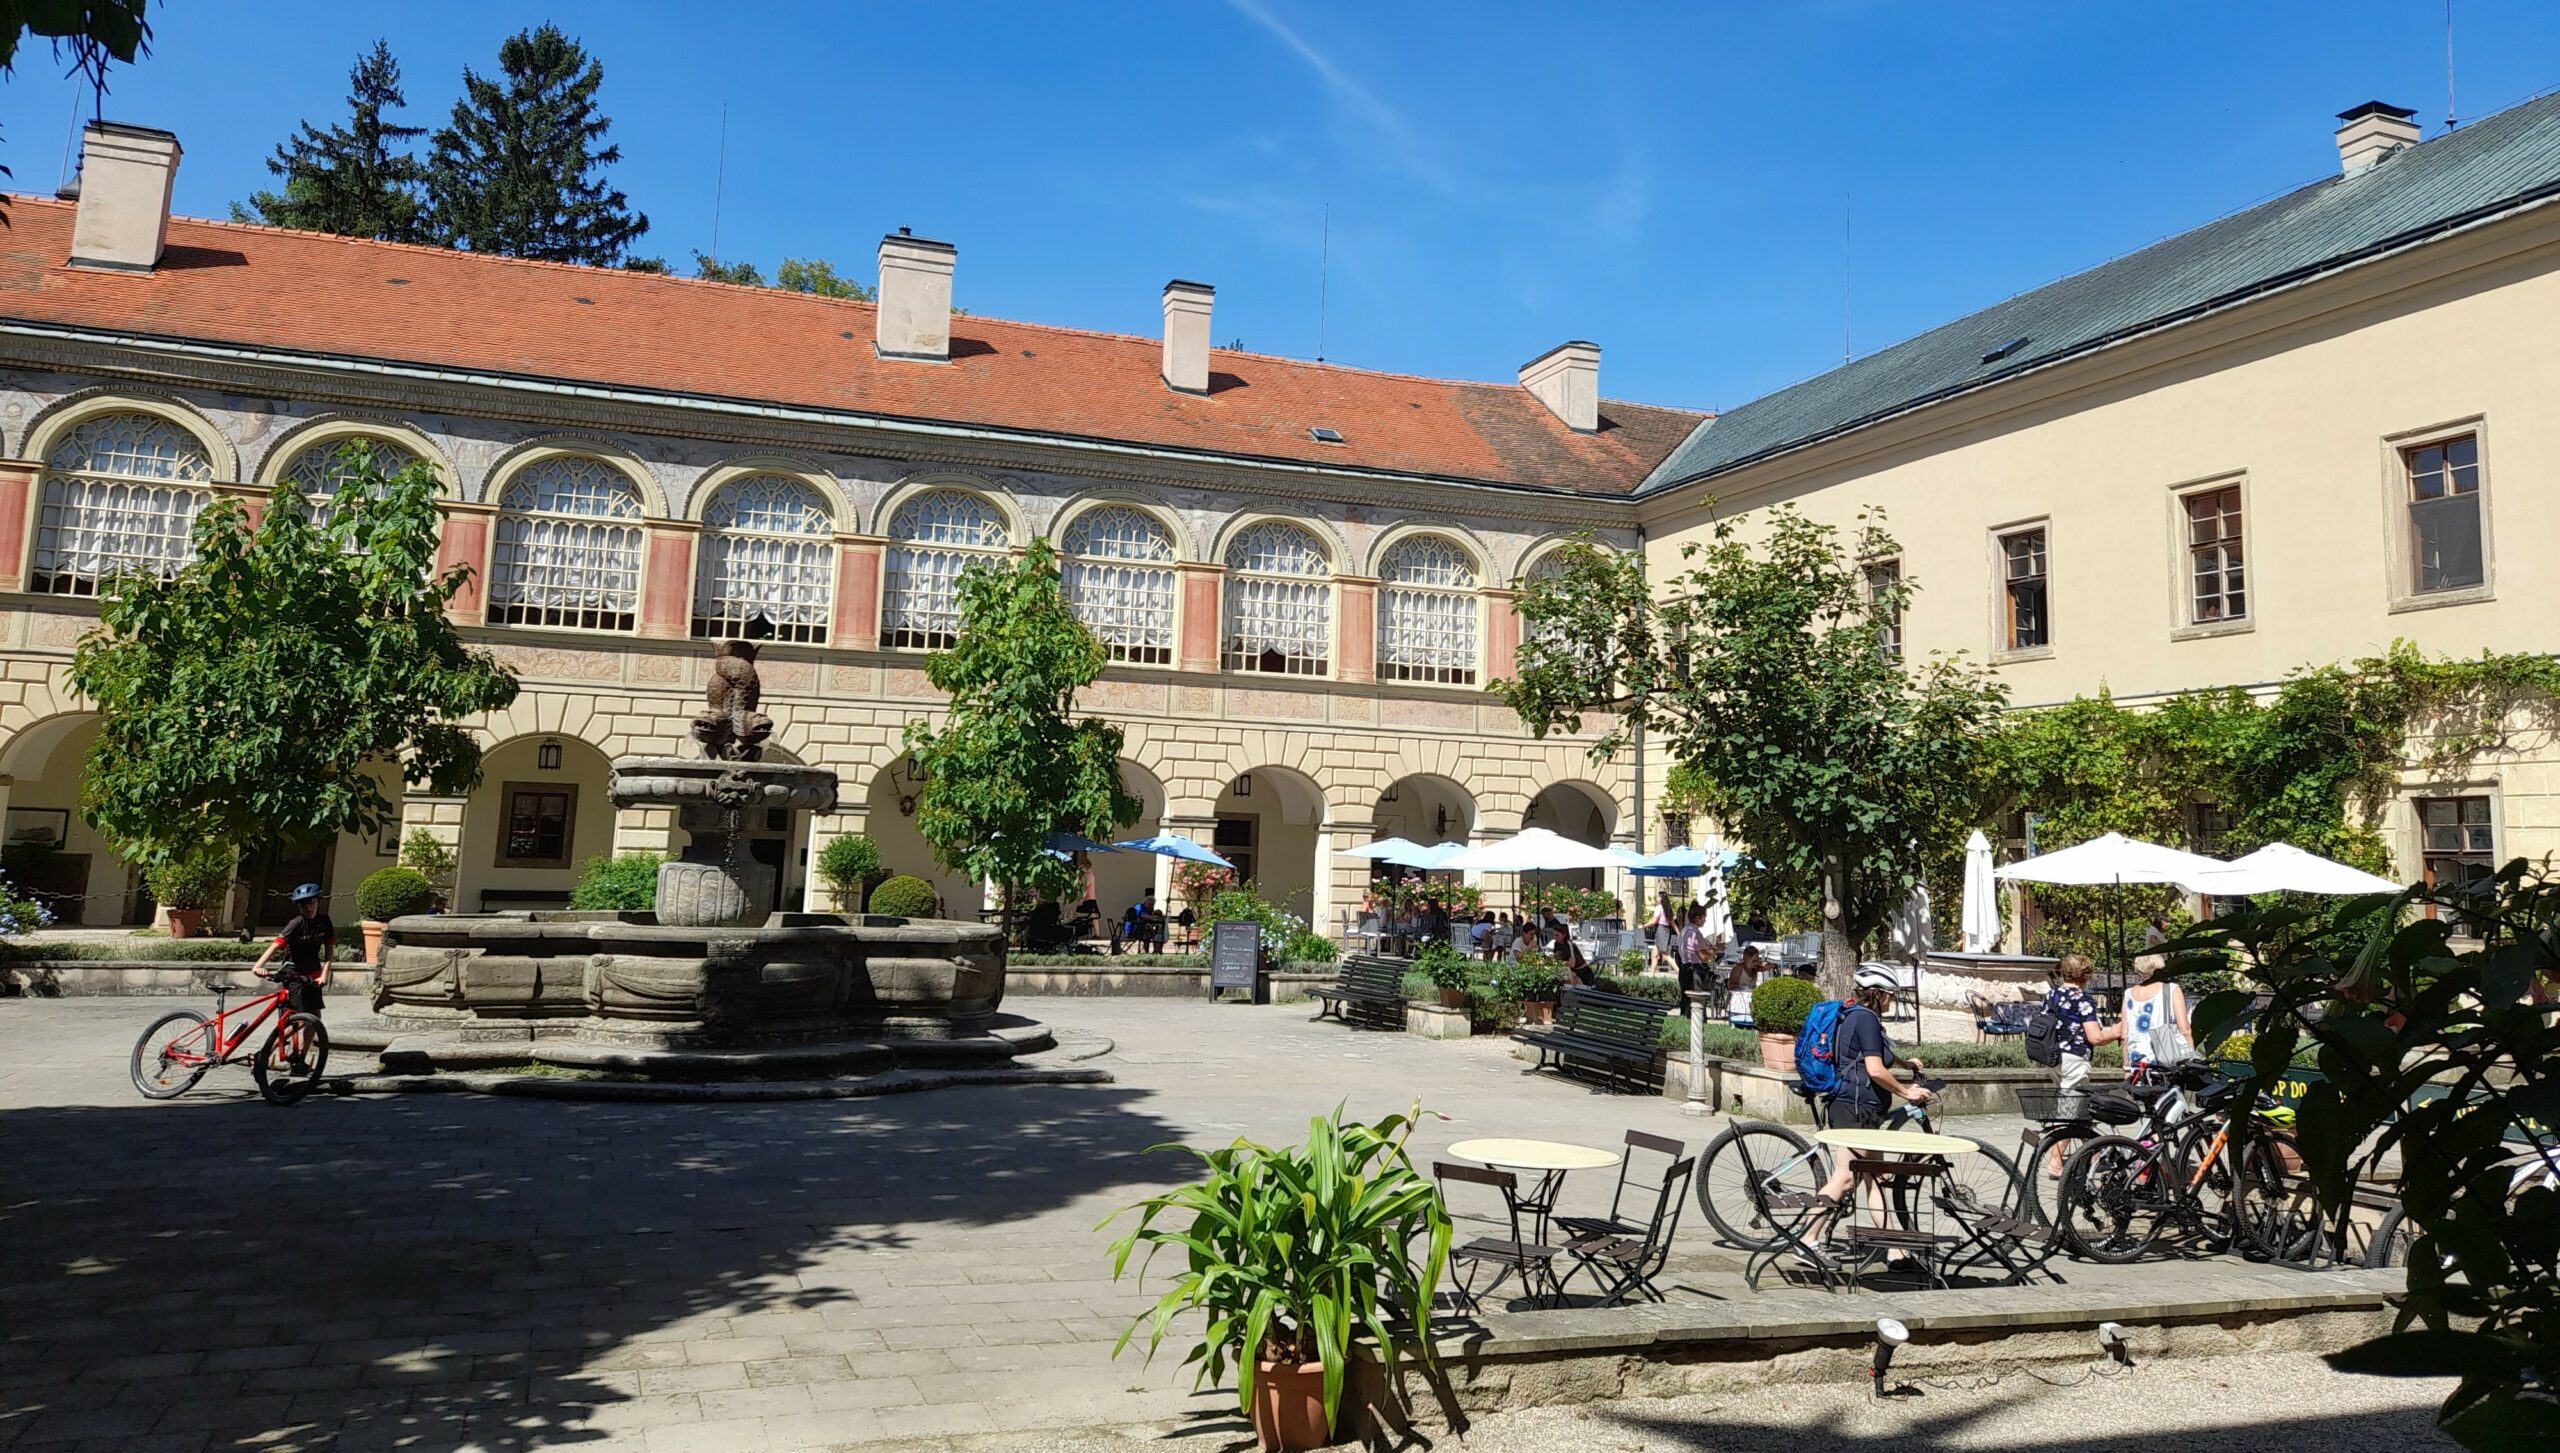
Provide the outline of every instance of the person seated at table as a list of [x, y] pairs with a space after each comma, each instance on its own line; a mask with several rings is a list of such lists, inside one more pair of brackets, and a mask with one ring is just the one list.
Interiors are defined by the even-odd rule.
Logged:
[[1473, 951], [1479, 958], [1488, 961], [1493, 958], [1496, 926], [1496, 915], [1489, 909], [1480, 912], [1469, 930], [1470, 943]]
[[1561, 916], [1550, 915], [1546, 949], [1549, 955], [1562, 963], [1576, 981], [1587, 987], [1597, 982], [1590, 968], [1587, 957], [1572, 937], [1568, 922]]
[[1102, 914], [1098, 900], [1088, 897], [1077, 904], [1074, 914], [1068, 921], [1067, 926], [1069, 932], [1074, 939], [1080, 941], [1094, 937], [1101, 924]]
[[1122, 945], [1133, 945], [1143, 952], [1156, 941], [1156, 926], [1161, 921], [1150, 890], [1137, 899], [1123, 915], [1113, 950], [1115, 954], [1122, 951]]
[[1057, 901], [1044, 898], [1029, 913], [1023, 931], [1023, 943], [1026, 950], [1033, 952], [1055, 952], [1066, 940], [1063, 911]]
[[1759, 982], [1772, 971], [1774, 966], [1764, 959], [1756, 945], [1745, 945], [1742, 950], [1732, 975], [1732, 981], [1737, 987], [1756, 988]]
[[[1900, 986], [1891, 967], [1870, 963], [1855, 971], [1853, 995], [1840, 1009], [1830, 1055], [1838, 1077], [1828, 1103], [1831, 1129], [1872, 1129], [1881, 1125], [1888, 1097], [1925, 1105], [1933, 1093], [1915, 1083], [1907, 1085], [1894, 1072], [1897, 1067], [1908, 1069], [1915, 1077], [1926, 1068], [1923, 1061], [1897, 1056], [1886, 1035], [1883, 1019], [1892, 1007]], [[1819, 1195], [1838, 1203], [1854, 1183], [1853, 1154], [1843, 1149]], [[1881, 1225], [1883, 1212], [1881, 1192], [1871, 1184], [1867, 1198], [1871, 1216]], [[1827, 1216], [1818, 1216], [1813, 1223], [1814, 1238], [1818, 1241]]]

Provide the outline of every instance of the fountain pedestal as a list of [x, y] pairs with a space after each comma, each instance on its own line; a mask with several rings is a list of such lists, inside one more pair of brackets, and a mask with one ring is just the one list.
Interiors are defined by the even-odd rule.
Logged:
[[765, 922], [773, 899], [777, 870], [750, 857], [744, 837], [767, 813], [779, 809], [792, 814], [835, 809], [838, 777], [832, 770], [797, 765], [631, 756], [614, 761], [608, 792], [615, 807], [672, 806], [691, 839], [679, 857], [659, 867], [656, 909], [657, 922], [680, 927], [740, 926]]

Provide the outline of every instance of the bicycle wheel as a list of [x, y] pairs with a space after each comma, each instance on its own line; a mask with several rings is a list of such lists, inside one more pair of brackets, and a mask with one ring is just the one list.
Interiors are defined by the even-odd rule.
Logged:
[[2252, 1132], [2238, 1150], [2233, 1207], [2236, 1234], [2243, 1247], [2278, 1261], [2301, 1263], [2310, 1260], [2323, 1229], [2321, 1210], [2308, 1178], [2289, 1175], [2287, 1165], [2299, 1163], [2289, 1137], [2277, 1131]]
[[1794, 1131], [1772, 1122], [1746, 1121], [1734, 1123], [1707, 1147], [1696, 1182], [1701, 1208], [1729, 1245], [1748, 1251], [1764, 1250], [1777, 1243], [1768, 1201], [1773, 1193], [1815, 1194], [1829, 1177], [1830, 1167], [1822, 1151]]
[[2061, 1169], [2081, 1147], [2100, 1135], [2089, 1122], [2049, 1124], [2039, 1137], [2028, 1161], [2017, 1169], [2023, 1185], [2021, 1204], [2032, 1218], [2045, 1225], [2054, 1225]]
[[2217, 1117], [2185, 1120], [2159, 1138], [2166, 1151], [2162, 1164], [2174, 1171], [2173, 1183], [2186, 1188], [2180, 1213], [2198, 1233], [2208, 1251], [2218, 1254], [2245, 1243], [2240, 1225], [2238, 1166], [2242, 1132], [2236, 1132], [2216, 1150], [2212, 1142], [2222, 1122]]
[[2417, 1236], [2416, 1228], [2407, 1220], [2404, 1207], [2395, 1199], [2375, 1228], [2363, 1252], [2362, 1265], [2368, 1269], [2407, 1266]]
[[189, 1009], [167, 1013], [147, 1027], [136, 1041], [131, 1058], [131, 1078], [137, 1090], [147, 1098], [159, 1100], [171, 1099], [195, 1085], [211, 1066], [212, 1046], [205, 1016]]
[[2102, 1263], [2121, 1264], [2139, 1259], [2157, 1240], [2177, 1203], [2173, 1160], [2165, 1164], [2157, 1149], [2124, 1136], [2101, 1136], [2087, 1143], [2069, 1159], [2058, 1192], [2058, 1230], [2075, 1252]]
[[325, 1026], [317, 1015], [299, 1012], [287, 1015], [267, 1039], [252, 1064], [253, 1077], [261, 1094], [271, 1103], [282, 1106], [296, 1103], [312, 1090], [325, 1070], [329, 1044]]

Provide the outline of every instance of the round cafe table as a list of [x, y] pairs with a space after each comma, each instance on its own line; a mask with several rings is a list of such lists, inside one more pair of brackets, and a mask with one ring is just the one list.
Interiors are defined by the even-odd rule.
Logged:
[[[1842, 1128], [1819, 1131], [1815, 1140], [1841, 1151], [1852, 1152], [1851, 1163], [1855, 1183], [1851, 1205], [1868, 1205], [1882, 1221], [1885, 1198], [1883, 1181], [1898, 1174], [1903, 1163], [1936, 1158], [1942, 1166], [1949, 1157], [1980, 1153], [1979, 1143], [1961, 1137], [1904, 1130]], [[1855, 1225], [1833, 1228], [1848, 1233], [1853, 1242], [1868, 1241], [1899, 1255], [1904, 1248], [1914, 1252], [1932, 1284], [1945, 1284], [1940, 1254], [1952, 1237], [1937, 1237], [1921, 1225], [1869, 1231]], [[1847, 1211], [1841, 1219], [1853, 1221], [1857, 1212]]]
[[1531, 1173], [1538, 1177], [1531, 1187], [1515, 1195], [1516, 1204], [1533, 1217], [1532, 1239], [1542, 1244], [1547, 1240], [1548, 1225], [1566, 1173], [1574, 1170], [1599, 1169], [1619, 1164], [1623, 1152], [1571, 1144], [1530, 1139], [1484, 1138], [1457, 1142], [1449, 1147], [1449, 1154], [1498, 1169]]

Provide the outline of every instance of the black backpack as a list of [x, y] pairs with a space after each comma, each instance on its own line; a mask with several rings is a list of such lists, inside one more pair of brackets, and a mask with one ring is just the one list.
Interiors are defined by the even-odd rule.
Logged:
[[2026, 1017], [2022, 1039], [2026, 1057], [2034, 1064], [2048, 1067], [2057, 1066], [2062, 1062], [2064, 1025], [2048, 1000]]

